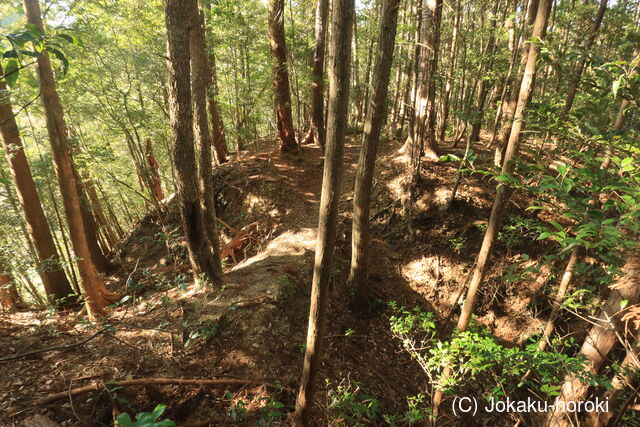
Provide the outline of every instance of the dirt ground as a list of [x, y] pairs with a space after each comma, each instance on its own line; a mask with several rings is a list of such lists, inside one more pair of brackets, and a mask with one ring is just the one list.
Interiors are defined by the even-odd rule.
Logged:
[[[323, 160], [319, 148], [304, 146], [299, 156], [283, 156], [272, 150], [249, 155], [217, 169], [216, 198], [224, 250], [239, 235], [243, 236], [241, 248], [225, 261], [225, 280], [221, 289], [196, 286], [186, 268], [186, 257], [176, 204], [170, 200], [162, 213], [152, 212], [140, 222], [120, 244], [113, 261], [120, 266], [108, 281], [111, 291], [122, 296], [104, 324], [89, 324], [73, 312], [60, 314], [47, 310], [0, 313], [0, 425], [36, 425], [35, 414], [65, 426], [112, 425], [117, 414], [151, 411], [159, 402], [168, 406], [163, 416], [183, 426], [286, 424], [286, 417], [279, 414], [292, 410], [303, 357]], [[482, 240], [495, 186], [484, 176], [464, 174], [456, 202], [447, 212], [442, 208], [453, 184], [456, 164], [424, 162], [415, 215], [416, 240], [409, 245], [404, 207], [407, 196], [407, 157], [398, 153], [400, 142], [383, 142], [374, 184], [373, 233], [370, 285], [374, 310], [367, 318], [355, 315], [349, 307], [351, 289], [345, 284], [350, 260], [350, 217], [354, 176], [359, 148], [354, 137], [347, 144], [327, 328], [314, 425], [343, 425], [346, 420], [333, 417], [328, 405], [337, 385], [361, 383], [361, 392], [379, 400], [378, 414], [402, 415], [407, 409], [406, 397], [420, 393], [428, 379], [389, 331], [389, 301], [434, 312], [439, 321], [458, 306], [455, 297], [469, 275]], [[476, 312], [479, 322], [487, 326], [505, 345], [519, 345], [540, 331], [548, 311], [548, 281], [553, 279], [549, 269], [532, 278], [504, 279], [512, 265], [533, 265], [550, 250], [520, 225], [533, 215], [524, 196], [515, 194]], [[119, 388], [108, 381], [147, 378], [220, 379], [246, 379], [251, 383], [211, 385], [149, 384]], [[473, 420], [453, 418], [446, 409], [442, 425], [476, 425]], [[100, 391], [71, 396], [70, 390], [97, 382]], [[34, 404], [35, 400], [57, 392], [68, 392], [63, 398], [47, 404]], [[70, 348], [58, 348], [13, 360], [2, 360], [17, 354], [78, 343]], [[515, 419], [484, 420], [483, 424], [513, 425]], [[478, 145], [479, 162], [490, 162], [490, 153]], [[438, 325], [442, 330], [450, 328], [451, 322]]]

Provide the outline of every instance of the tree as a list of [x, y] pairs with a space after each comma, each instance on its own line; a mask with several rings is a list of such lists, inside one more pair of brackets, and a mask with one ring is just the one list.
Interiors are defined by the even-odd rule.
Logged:
[[311, 92], [311, 126], [315, 141], [324, 150], [325, 145], [326, 131], [324, 120], [324, 73], [325, 57], [326, 23], [328, 14], [329, 4], [329, 0], [317, 0], [315, 23], [315, 41], [313, 59]]
[[[464, 304], [456, 327], [461, 331], [466, 331], [472, 316], [479, 288], [483, 280], [496, 237], [501, 226], [502, 219], [508, 200], [507, 187], [501, 183], [497, 187], [490, 217], [481, 248], [478, 254]], [[521, 134], [524, 128], [525, 114], [533, 90], [537, 68], [537, 61], [540, 48], [537, 42], [529, 42], [527, 60], [523, 78], [519, 89], [519, 93], [512, 126], [501, 172], [505, 176], [510, 175], [513, 170], [518, 151]], [[545, 36], [547, 23], [551, 6], [551, 0], [539, 0], [533, 31], [533, 40], [543, 40]], [[437, 416], [439, 406], [443, 396], [442, 390], [438, 389], [433, 399], [434, 413]], [[445, 370], [444, 377], [449, 376], [450, 370]]]
[[422, 21], [420, 33], [418, 60], [418, 84], [416, 88], [414, 131], [415, 143], [428, 159], [435, 160], [439, 159], [438, 146], [435, 135], [435, 125], [436, 121], [435, 112], [436, 78], [440, 33], [440, 26], [442, 11], [442, 0], [424, 0], [424, 6], [422, 12]]
[[503, 165], [504, 154], [509, 138], [518, 102], [519, 90], [523, 77], [524, 70], [526, 66], [530, 44], [526, 42], [526, 35], [529, 34], [529, 27], [534, 24], [539, 3], [539, 0], [530, 0], [528, 4], [526, 16], [522, 31], [521, 52], [520, 64], [518, 68], [511, 88], [508, 102], [502, 109], [502, 124], [497, 137], [498, 142], [495, 150], [494, 163], [498, 168]]
[[[53, 303], [57, 304], [56, 300], [66, 299], [73, 292], [70, 284], [66, 276], [51, 233], [33, 178], [27, 159], [10, 101], [7, 96], [0, 105], [0, 129], [5, 155], [24, 215], [32, 242], [39, 262], [38, 273], [41, 278], [47, 296], [53, 296]], [[6, 83], [2, 80], [0, 84], [0, 91], [7, 91]], [[0, 65], [0, 74], [4, 73]]]
[[444, 141], [446, 132], [447, 122], [449, 114], [449, 103], [452, 86], [453, 76], [456, 65], [456, 61], [458, 50], [458, 40], [460, 29], [462, 2], [461, 0], [456, 0], [454, 8], [454, 17], [452, 38], [449, 53], [449, 66], [442, 95], [442, 114], [440, 124], [438, 131], [438, 138], [440, 141]]
[[212, 144], [207, 117], [206, 102], [206, 95], [211, 82], [210, 76], [210, 65], [207, 60], [204, 33], [204, 17], [200, 10], [194, 9], [194, 21], [190, 31], [189, 42], [191, 65], [191, 85], [193, 105], [193, 113], [195, 137], [199, 152], [199, 197], [205, 235], [200, 237], [207, 243], [203, 249], [207, 251], [204, 257], [206, 261], [204, 271], [209, 278], [217, 282], [222, 278], [222, 273], [214, 197], [214, 184], [212, 168]]
[[[201, 188], [206, 185], [204, 179], [211, 181], [211, 177], [206, 177], [211, 166], [211, 156], [203, 151], [211, 148], [209, 137], [205, 103], [206, 89], [203, 42], [198, 46], [199, 41], [193, 42], [191, 38], [201, 37], [202, 25], [197, 19], [198, 13], [196, 0], [168, 0], [164, 2], [168, 42], [168, 82], [169, 108], [172, 133], [172, 146], [176, 176], [176, 183], [182, 224], [186, 239], [188, 255], [195, 280], [199, 280], [201, 274], [205, 274], [209, 280], [216, 282], [220, 277], [219, 257], [215, 256], [216, 247], [212, 246], [210, 229], [215, 223], [206, 222], [216, 213], [204, 212], [203, 205], [208, 203], [209, 198], [203, 198]], [[199, 182], [194, 146], [194, 136], [198, 141], [205, 164], [200, 165], [200, 180]], [[196, 111], [194, 121], [194, 106]]]
[[314, 393], [315, 381], [319, 370], [322, 351], [322, 340], [324, 336], [329, 282], [332, 256], [335, 244], [336, 224], [343, 165], [344, 142], [349, 104], [349, 89], [351, 65], [351, 44], [355, 7], [354, 0], [336, 0], [333, 5], [330, 47], [330, 58], [328, 70], [329, 84], [327, 126], [327, 143], [325, 151], [324, 171], [320, 204], [318, 231], [313, 271], [312, 290], [306, 346], [300, 385], [296, 402], [295, 425], [309, 425]]
[[608, 0], [600, 0], [596, 15], [591, 25], [589, 35], [584, 43], [584, 56], [578, 61], [571, 77], [568, 81], [568, 85], [565, 103], [562, 112], [563, 116], [566, 116], [572, 108], [578, 86], [579, 86], [582, 74], [587, 63], [588, 53], [595, 41], [599, 29], [605, 14], [607, 7]]
[[[112, 298], [107, 290], [92, 261], [87, 240], [80, 199], [69, 148], [67, 141], [66, 127], [63, 108], [57, 93], [49, 55], [45, 50], [37, 58], [38, 74], [44, 107], [48, 133], [52, 150], [54, 163], [71, 237], [73, 249], [78, 259], [78, 268], [81, 278], [81, 287], [85, 300], [88, 317], [95, 318], [104, 315], [104, 308], [112, 302]], [[28, 22], [44, 33], [38, 0], [24, 0], [24, 7]]]
[[371, 97], [365, 124], [363, 142], [360, 153], [355, 181], [355, 185], [353, 201], [352, 256], [349, 280], [356, 289], [355, 305], [361, 309], [366, 309], [368, 305], [367, 284], [368, 260], [370, 245], [369, 221], [373, 175], [378, 144], [385, 116], [387, 94], [395, 42], [396, 29], [400, 0], [384, 0], [382, 4], [380, 27], [377, 45], [375, 68], [373, 72]]
[[281, 140], [281, 144], [280, 148], [282, 152], [290, 152], [298, 150], [293, 125], [291, 99], [286, 47], [284, 27], [284, 0], [271, 0], [269, 6], [269, 33], [271, 53], [275, 61], [274, 70], [274, 85], [278, 132]]

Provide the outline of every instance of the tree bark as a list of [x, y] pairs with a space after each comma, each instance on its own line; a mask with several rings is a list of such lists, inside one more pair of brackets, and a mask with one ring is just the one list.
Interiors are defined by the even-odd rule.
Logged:
[[326, 36], [326, 27], [329, 5], [329, 0], [318, 0], [317, 3], [315, 21], [315, 44], [313, 58], [311, 93], [311, 129], [313, 133], [315, 142], [324, 150], [325, 146], [326, 130], [324, 120], [324, 72]]
[[449, 60], [450, 62], [445, 82], [445, 86], [442, 95], [442, 115], [438, 132], [438, 140], [444, 143], [447, 125], [447, 121], [449, 116], [449, 103], [452, 86], [454, 70], [455, 70], [456, 62], [459, 29], [460, 27], [462, 0], [457, 0], [454, 7], [454, 17], [452, 39], [449, 54]]
[[147, 163], [149, 167], [151, 176], [152, 191], [157, 203], [159, 204], [163, 201], [165, 197], [162, 189], [160, 173], [159, 172], [159, 165], [154, 155], [151, 140], [152, 139], [148, 138], [145, 145], [145, 152]]
[[74, 177], [79, 198], [82, 218], [83, 220], [85, 235], [91, 257], [92, 263], [100, 274], [107, 274], [113, 271], [115, 267], [104, 254], [108, 252], [108, 247], [99, 244], [99, 238], [98, 229], [91, 204], [85, 190], [83, 182], [80, 175], [77, 170], [72, 156], [70, 156], [72, 173]]
[[0, 306], [1, 306], [7, 309], [13, 309], [22, 307], [24, 304], [18, 292], [14, 281], [11, 275], [10, 271], [4, 263], [2, 259], [0, 259]]
[[439, 160], [438, 146], [435, 136], [435, 94], [436, 86], [434, 78], [437, 70], [439, 41], [440, 37], [440, 25], [442, 6], [442, 0], [425, 0], [425, 7], [423, 7], [418, 58], [418, 85], [416, 89], [414, 132], [415, 143], [423, 154], [431, 160]]
[[[482, 54], [482, 60], [479, 69], [480, 83], [479, 81], [478, 96], [476, 106], [476, 110], [472, 122], [472, 126], [469, 138], [471, 143], [479, 141], [481, 128], [484, 115], [484, 107], [490, 87], [489, 81], [484, 76], [486, 73], [491, 71], [494, 59], [495, 37], [497, 25], [497, 15], [500, 2], [496, 1], [492, 12], [489, 38]], [[487, 55], [490, 58], [486, 59]]]
[[298, 147], [296, 141], [293, 125], [291, 100], [289, 74], [287, 64], [287, 58], [284, 25], [284, 0], [270, 0], [269, 9], [269, 33], [271, 54], [275, 61], [274, 72], [274, 84], [278, 132], [281, 140], [281, 144], [280, 148], [282, 152], [288, 152], [297, 151]]
[[349, 89], [351, 66], [351, 43], [355, 5], [353, 0], [335, 0], [333, 6], [331, 40], [331, 55], [328, 68], [329, 82], [329, 103], [327, 119], [327, 141], [319, 215], [319, 221], [314, 266], [310, 312], [305, 354], [300, 386], [296, 400], [295, 425], [309, 425], [312, 406], [315, 382], [320, 365], [322, 346], [322, 340], [324, 335], [329, 281], [331, 270], [331, 260], [335, 245], [337, 214], [343, 170], [343, 155], [349, 104]]
[[220, 256], [220, 251], [214, 199], [214, 187], [212, 167], [212, 143], [207, 120], [206, 99], [207, 90], [210, 85], [210, 67], [207, 60], [204, 33], [204, 18], [201, 12], [196, 9], [194, 13], [194, 23], [189, 36], [191, 63], [191, 76], [194, 128], [195, 138], [199, 151], [199, 190], [200, 208], [204, 222], [203, 226], [206, 233], [202, 238], [205, 242], [203, 261], [204, 271], [214, 283], [219, 283], [222, 278], [222, 270]]
[[[608, 356], [614, 348], [618, 342], [618, 335], [625, 337], [629, 329], [624, 326], [623, 318], [629, 307], [640, 302], [640, 255], [632, 254], [627, 260], [622, 270], [624, 275], [618, 280], [597, 317], [599, 319], [589, 332], [581, 348], [580, 352], [587, 360], [586, 372], [593, 373], [598, 373], [602, 367], [608, 360]], [[569, 376], [564, 383], [561, 393], [555, 406], [555, 410], [548, 417], [548, 425], [552, 427], [567, 427], [573, 425], [578, 414], [572, 414], [563, 410], [564, 406], [557, 403], [561, 401], [567, 402], [572, 401], [576, 402], [582, 400], [586, 397], [589, 386], [573, 376]], [[627, 309], [620, 305], [623, 300], [627, 300]]]
[[555, 321], [560, 311], [561, 306], [574, 274], [575, 267], [582, 255], [583, 247], [579, 245], [573, 248], [561, 279], [561, 281], [552, 305], [552, 310], [544, 329], [543, 336], [539, 343], [538, 347], [540, 351], [544, 351], [546, 348], [555, 329]]
[[[27, 159], [8, 95], [5, 101], [0, 103], [0, 130], [6, 158], [22, 209], [30, 236], [37, 256], [38, 266], [38, 273], [42, 281], [47, 297], [52, 296], [56, 300], [64, 299], [73, 293], [70, 283], [65, 275], [61, 260], [56, 248], [51, 231], [44, 212]], [[6, 83], [0, 80], [0, 91], [7, 90]], [[4, 73], [0, 65], [0, 74]]]
[[[87, 241], [80, 200], [75, 179], [67, 138], [63, 107], [58, 96], [49, 56], [47, 52], [43, 52], [38, 58], [38, 73], [48, 132], [54, 160], [54, 164], [60, 188], [74, 251], [78, 259], [78, 267], [81, 278], [81, 287], [85, 300], [88, 316], [93, 319], [105, 314], [104, 309], [112, 300], [101, 277], [100, 277], [92, 260]], [[34, 25], [44, 33], [38, 0], [24, 0], [24, 7], [28, 22]]]
[[369, 305], [367, 283], [368, 261], [370, 246], [370, 238], [369, 221], [372, 185], [377, 149], [378, 144], [385, 116], [386, 101], [394, 48], [397, 22], [400, 0], [383, 0], [380, 24], [380, 30], [377, 43], [376, 61], [373, 73], [371, 98], [364, 129], [364, 136], [357, 168], [353, 201], [352, 255], [349, 280], [356, 289], [355, 302], [356, 307], [362, 311], [366, 311]]
[[529, 0], [529, 5], [521, 38], [524, 42], [521, 42], [521, 59], [513, 85], [510, 94], [508, 103], [504, 106], [502, 116], [502, 124], [497, 139], [498, 143], [495, 149], [494, 163], [497, 167], [501, 167], [503, 162], [505, 150], [509, 139], [515, 112], [518, 102], [518, 89], [521, 85], [522, 80], [527, 61], [530, 43], [526, 42], [529, 27], [533, 24], [539, 4], [539, 0]]
[[216, 64], [214, 52], [212, 48], [209, 57], [209, 61], [211, 73], [211, 79], [207, 93], [207, 97], [212, 130], [212, 138], [215, 151], [215, 159], [217, 164], [219, 165], [227, 162], [228, 151], [227, 147], [225, 130], [224, 125], [217, 101], [218, 90]]
[[[503, 185], [498, 185], [490, 217], [481, 248], [478, 255], [470, 284], [457, 326], [458, 330], [465, 331], [469, 325], [477, 297], [478, 291], [487, 269], [489, 260], [497, 234], [500, 229], [503, 215], [508, 201], [507, 187]], [[534, 86], [537, 67], [536, 63], [540, 47], [536, 44], [529, 42], [527, 60], [523, 79], [520, 86], [517, 106], [515, 110], [513, 123], [506, 151], [501, 173], [506, 176], [512, 172], [517, 156], [521, 133], [524, 127], [525, 114]], [[551, 0], [540, 0], [536, 14], [533, 33], [535, 39], [544, 40], [551, 4]], [[434, 411], [436, 416], [443, 395], [442, 390], [438, 389], [433, 399]], [[450, 372], [449, 368], [442, 374], [446, 377]]]
[[176, 176], [176, 185], [182, 224], [186, 239], [187, 250], [195, 282], [199, 282], [201, 274], [205, 275], [214, 283], [218, 277], [216, 263], [209, 241], [209, 227], [214, 224], [207, 224], [201, 204], [202, 195], [199, 186], [198, 174], [194, 146], [194, 123], [198, 129], [199, 138], [208, 126], [202, 104], [198, 105], [198, 121], [194, 122], [193, 101], [197, 98], [202, 101], [206, 95], [206, 83], [197, 88], [199, 94], [192, 98], [191, 81], [191, 62], [190, 38], [196, 25], [197, 5], [196, 0], [165, 0], [164, 4], [168, 42], [168, 76], [170, 120], [172, 132], [172, 146]]

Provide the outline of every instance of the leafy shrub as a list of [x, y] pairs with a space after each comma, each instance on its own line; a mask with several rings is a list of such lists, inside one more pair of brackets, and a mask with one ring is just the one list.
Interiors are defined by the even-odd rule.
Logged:
[[136, 416], [136, 421], [132, 421], [130, 415], [126, 412], [121, 414], [116, 418], [117, 424], [123, 427], [172, 427], [176, 425], [172, 420], [159, 420], [160, 417], [166, 408], [166, 405], [157, 405], [152, 412], [148, 412], [138, 413]]
[[[390, 325], [392, 333], [401, 340], [404, 348], [420, 366], [427, 375], [431, 386], [441, 388], [448, 393], [459, 392], [472, 383], [479, 384], [486, 384], [487, 388], [481, 392], [488, 399], [504, 396], [523, 386], [535, 388], [549, 396], [557, 395], [557, 385], [570, 373], [589, 385], [607, 385], [603, 378], [584, 372], [585, 362], [583, 356], [573, 357], [554, 351], [538, 351], [537, 341], [532, 341], [523, 348], [515, 347], [506, 347], [498, 343], [487, 328], [473, 322], [467, 331], [456, 331], [448, 341], [436, 338], [436, 326], [433, 314], [424, 311], [418, 307], [411, 310], [390, 303], [394, 313], [390, 318]], [[452, 372], [445, 377], [443, 373], [448, 366]], [[533, 374], [522, 380], [529, 371]]]

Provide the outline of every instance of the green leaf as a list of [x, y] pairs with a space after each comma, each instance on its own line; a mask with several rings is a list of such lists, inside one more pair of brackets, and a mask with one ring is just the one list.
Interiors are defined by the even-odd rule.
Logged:
[[47, 49], [50, 52], [59, 60], [62, 62], [63, 66], [63, 75], [66, 75], [69, 67], [69, 63], [65, 55], [58, 49], [48, 46]]
[[134, 424], [129, 414], [125, 412], [125, 413], [120, 414], [116, 419], [118, 423], [124, 427], [134, 427]]
[[629, 301], [630, 300], [625, 299], [620, 302], [620, 308], [623, 309], [628, 305]]
[[155, 419], [159, 418], [163, 413], [166, 408], [166, 405], [158, 404], [154, 409], [152, 413]]
[[17, 59], [10, 59], [4, 69], [5, 73], [3, 77], [9, 87], [13, 87], [18, 79], [19, 73], [19, 64]]

